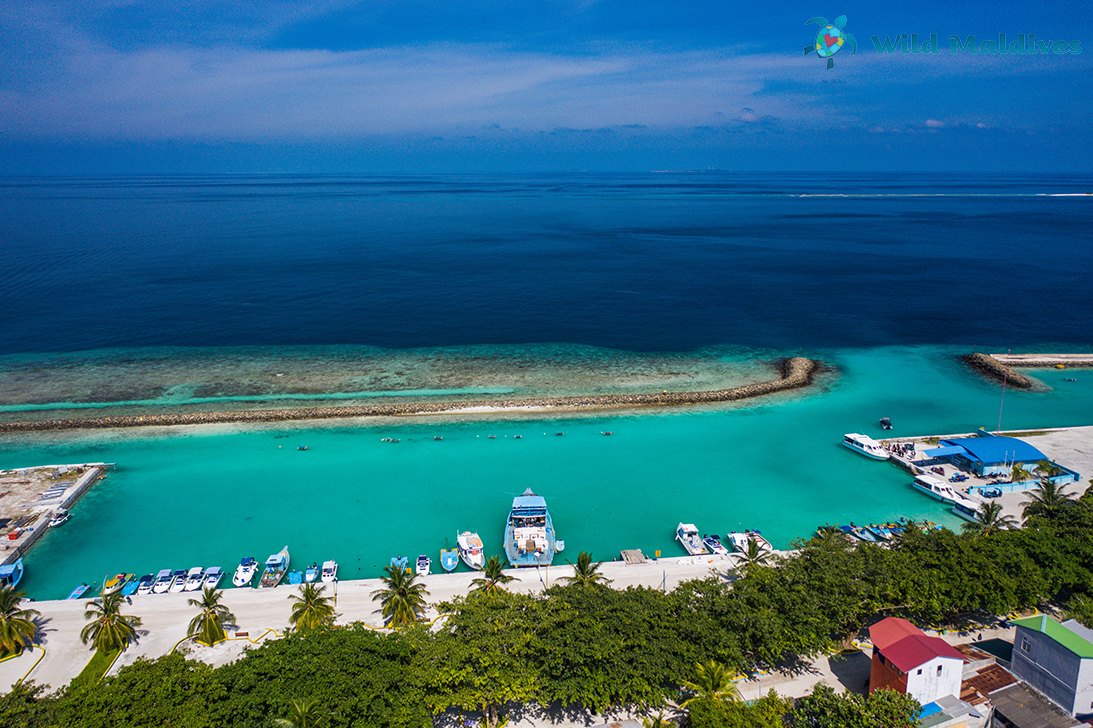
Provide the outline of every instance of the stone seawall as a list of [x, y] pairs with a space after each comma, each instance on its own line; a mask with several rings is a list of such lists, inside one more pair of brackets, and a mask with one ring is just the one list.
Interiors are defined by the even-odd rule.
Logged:
[[1030, 390], [1042, 388], [1033, 380], [1003, 364], [989, 354], [973, 353], [962, 357], [963, 361], [973, 368], [1001, 382], [1005, 381], [1008, 386], [1015, 389]]
[[675, 406], [736, 401], [809, 386], [819, 365], [816, 361], [801, 357], [794, 357], [782, 361], [780, 379], [712, 391], [554, 397], [515, 399], [360, 405], [339, 407], [162, 414], [12, 422], [0, 423], [0, 432], [50, 431], [55, 430], [234, 423], [255, 423], [323, 419], [442, 414], [457, 414], [461, 410], [481, 408], [500, 411], [517, 409], [573, 411]]

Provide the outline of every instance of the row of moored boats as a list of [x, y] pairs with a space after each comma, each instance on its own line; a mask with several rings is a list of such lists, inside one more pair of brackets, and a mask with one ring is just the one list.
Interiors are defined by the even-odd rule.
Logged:
[[773, 547], [762, 535], [759, 530], [748, 530], [741, 532], [730, 532], [726, 537], [724, 543], [719, 535], [700, 534], [695, 524], [678, 523], [676, 534], [676, 538], [690, 555], [695, 556], [708, 554], [719, 555], [727, 555], [733, 551], [742, 553], [746, 553], [749, 549], [749, 544], [753, 542], [761, 554], [773, 552]]

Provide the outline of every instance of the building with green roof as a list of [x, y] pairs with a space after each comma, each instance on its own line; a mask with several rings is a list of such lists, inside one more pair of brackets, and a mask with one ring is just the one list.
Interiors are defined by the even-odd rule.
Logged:
[[1061, 623], [1045, 614], [1010, 621], [1016, 628], [1012, 665], [1013, 672], [1072, 715], [1083, 718], [1093, 714], [1093, 631], [1074, 620]]

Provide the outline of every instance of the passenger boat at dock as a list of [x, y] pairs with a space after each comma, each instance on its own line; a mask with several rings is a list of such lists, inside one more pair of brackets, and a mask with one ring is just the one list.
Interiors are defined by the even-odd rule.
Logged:
[[503, 543], [507, 559], [515, 567], [551, 565], [556, 552], [555, 533], [545, 499], [528, 488], [519, 496], [515, 497], [505, 526]]
[[694, 524], [685, 524], [681, 522], [677, 525], [676, 538], [690, 555], [702, 555], [707, 553], [707, 549], [702, 540], [697, 528]]
[[7, 587], [13, 589], [19, 584], [24, 572], [23, 560], [21, 557], [12, 563], [0, 566], [0, 586]]
[[259, 584], [259, 588], [268, 588], [275, 587], [284, 577], [288, 569], [290, 561], [289, 549], [286, 545], [281, 551], [270, 556], [267, 560], [265, 566], [265, 571], [262, 575]]
[[927, 475], [918, 475], [913, 480], [912, 487], [938, 500], [951, 505], [962, 504], [969, 513], [978, 510], [979, 503], [963, 494], [958, 492], [947, 483], [933, 476]]
[[485, 564], [484, 550], [483, 543], [478, 533], [466, 531], [457, 535], [457, 547], [459, 555], [467, 566], [474, 570], [480, 570], [484, 568]]
[[889, 452], [878, 442], [866, 435], [855, 433], [844, 434], [842, 445], [854, 451], [876, 460], [887, 460], [890, 456]]

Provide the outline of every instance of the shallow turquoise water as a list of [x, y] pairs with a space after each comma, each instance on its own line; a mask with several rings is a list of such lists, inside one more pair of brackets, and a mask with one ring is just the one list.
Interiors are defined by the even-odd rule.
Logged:
[[[63, 598], [74, 585], [122, 570], [143, 573], [201, 565], [232, 569], [242, 555], [263, 559], [288, 543], [296, 569], [331, 557], [340, 561], [342, 578], [376, 576], [392, 555], [427, 553], [435, 559], [460, 529], [479, 530], [490, 553], [501, 553], [502, 527], [513, 496], [529, 486], [546, 497], [569, 558], [582, 549], [609, 560], [625, 547], [682, 556], [673, 536], [678, 521], [694, 521], [702, 531], [720, 533], [743, 527], [758, 527], [779, 547], [813, 532], [818, 524], [881, 521], [902, 516], [953, 525], [958, 521], [939, 503], [909, 488], [907, 476], [889, 465], [868, 460], [838, 446], [843, 433], [856, 430], [879, 436], [877, 418], [892, 417], [896, 436], [960, 432], [997, 425], [1000, 389], [970, 372], [954, 358], [966, 349], [904, 347], [820, 352], [820, 357], [839, 366], [839, 376], [809, 394], [770, 399], [743, 408], [551, 420], [440, 423], [419, 421], [396, 427], [243, 430], [220, 434], [194, 434], [191, 430], [154, 438], [126, 432], [55, 436], [10, 436], [0, 439], [0, 468], [68, 462], [116, 461], [119, 468], [76, 503], [70, 523], [44, 537], [28, 556], [24, 588], [37, 599]], [[1006, 393], [1002, 429], [1086, 425], [1093, 410], [1093, 370], [1036, 371], [1054, 390], [1046, 394]], [[398, 444], [380, 442], [383, 437], [402, 438]]]

